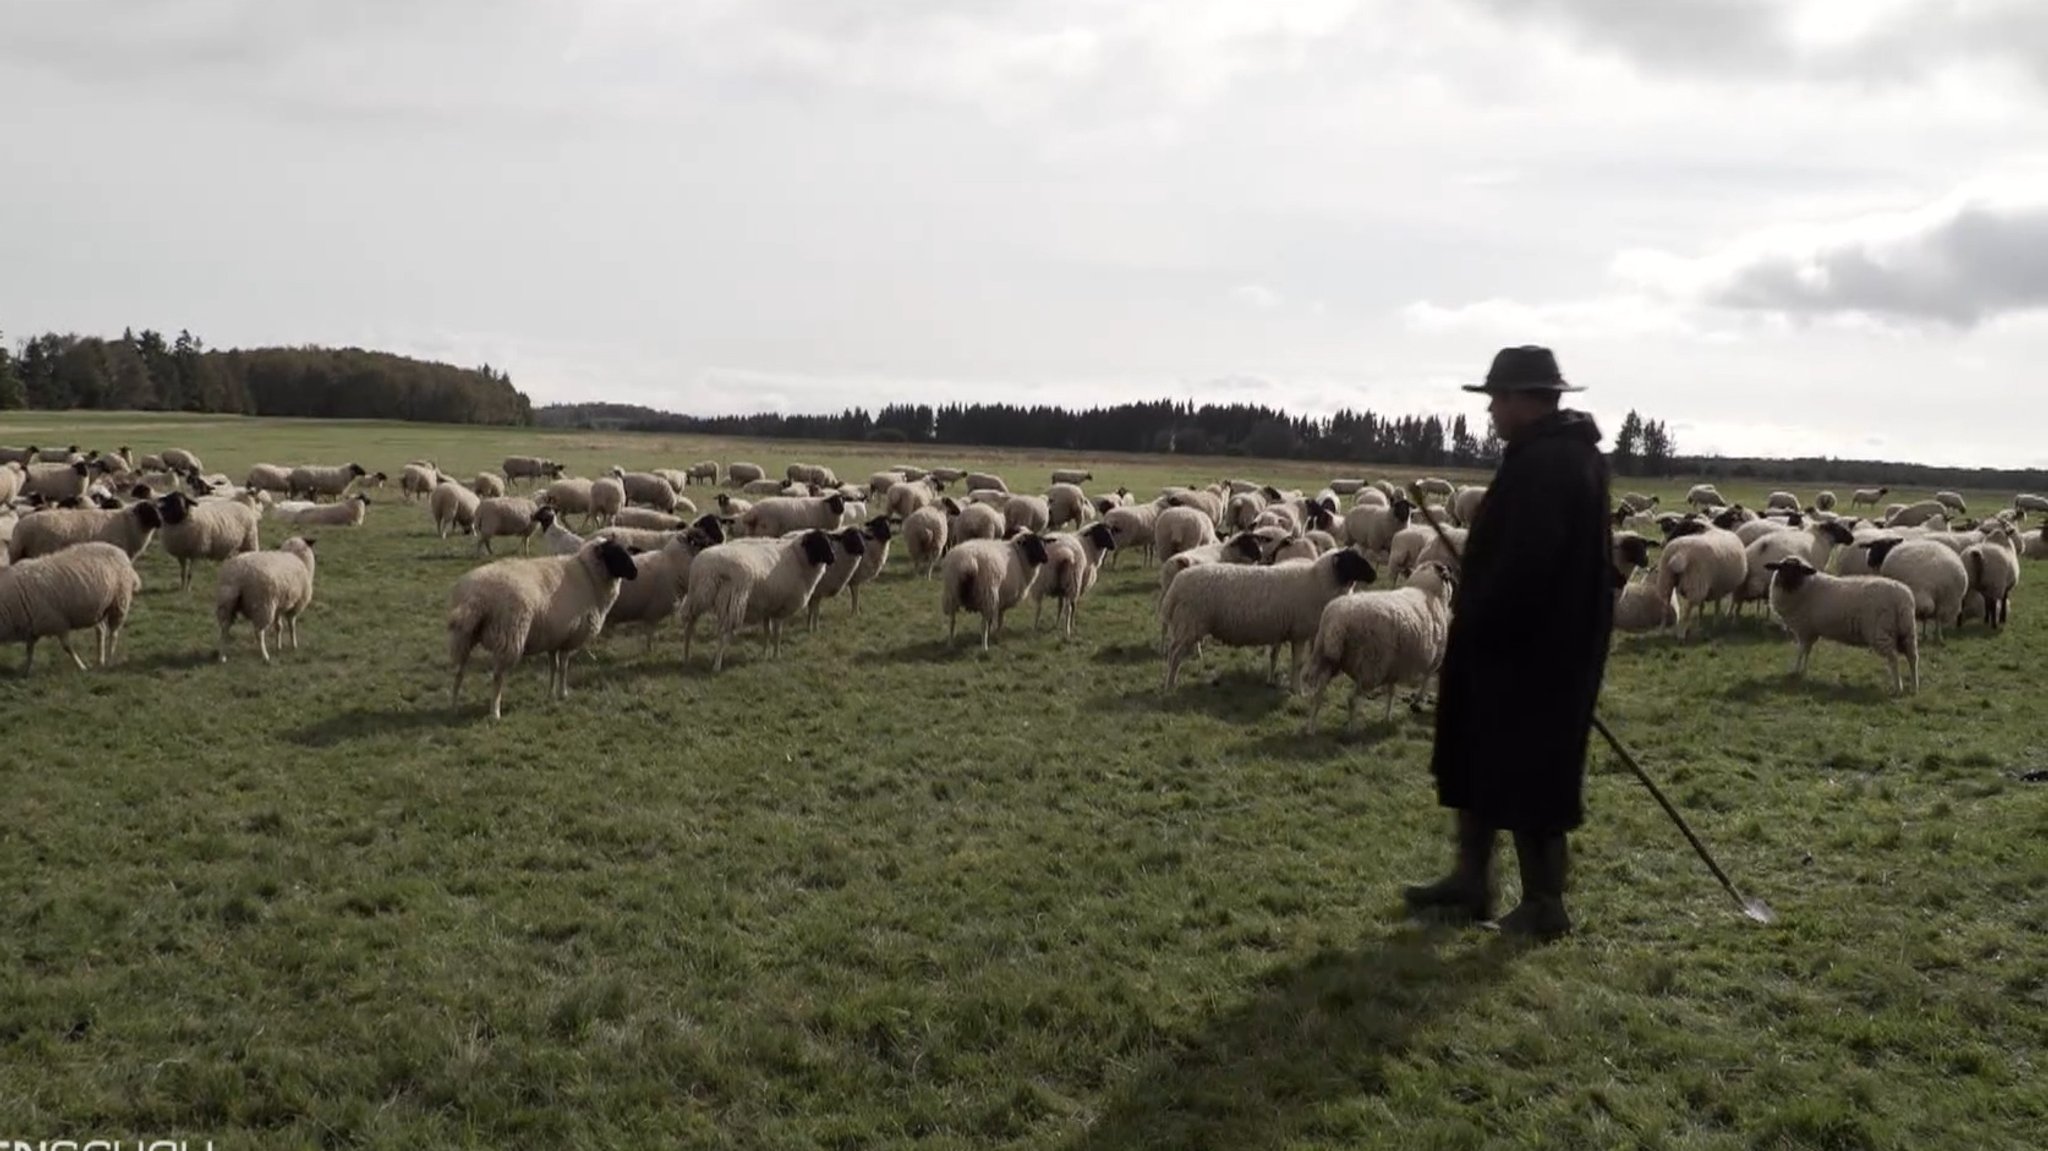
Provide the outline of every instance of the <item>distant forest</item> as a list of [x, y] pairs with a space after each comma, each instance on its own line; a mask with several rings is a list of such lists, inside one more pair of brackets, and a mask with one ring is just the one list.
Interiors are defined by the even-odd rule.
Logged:
[[379, 419], [447, 423], [525, 425], [534, 422], [531, 400], [513, 387], [509, 375], [486, 365], [472, 369], [357, 348], [290, 347], [214, 350], [187, 331], [168, 339], [157, 331], [127, 331], [117, 339], [50, 333], [27, 338], [15, 351], [0, 342], [0, 409], [92, 409], [226, 413], [266, 416]]

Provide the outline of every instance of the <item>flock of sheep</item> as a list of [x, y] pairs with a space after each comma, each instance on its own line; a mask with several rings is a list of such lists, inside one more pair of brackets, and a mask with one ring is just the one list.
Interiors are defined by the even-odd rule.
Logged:
[[[456, 580], [446, 618], [454, 702], [478, 650], [492, 663], [491, 716], [500, 716], [507, 675], [526, 655], [549, 655], [551, 695], [566, 698], [571, 662], [602, 632], [682, 623], [685, 662], [704, 619], [715, 636], [714, 672], [741, 631], [758, 627], [771, 656], [779, 654], [785, 624], [800, 617], [814, 630], [824, 603], [844, 592], [853, 615], [899, 539], [912, 575], [935, 583], [950, 640], [962, 612], [978, 618], [984, 650], [1019, 606], [1053, 601], [1055, 627], [1068, 638], [1100, 571], [1131, 552], [1159, 565], [1158, 623], [1166, 690], [1206, 644], [1267, 649], [1269, 677], [1287, 646], [1292, 689], [1311, 693], [1311, 728], [1328, 684], [1340, 673], [1354, 681], [1350, 703], [1384, 688], [1389, 715], [1400, 686], [1421, 694], [1439, 665], [1456, 601], [1458, 550], [1486, 491], [1428, 477], [1402, 490], [1383, 480], [1338, 479], [1311, 495], [1237, 479], [1167, 489], [1144, 501], [1123, 488], [1090, 497], [1088, 470], [1056, 470], [1042, 494], [1015, 493], [998, 474], [900, 465], [848, 484], [826, 467], [791, 463], [778, 480], [749, 462], [572, 476], [557, 461], [517, 455], [466, 482], [418, 459], [398, 473], [401, 499], [424, 503], [437, 535], [471, 534], [482, 564]], [[1658, 498], [1624, 492], [1614, 512], [1616, 627], [1688, 635], [1704, 607], [1738, 616], [1749, 603], [1764, 604], [1796, 641], [1799, 672], [1821, 638], [1871, 648], [1888, 662], [1896, 691], [1918, 683], [1919, 634], [1956, 626], [1966, 614], [2002, 628], [2022, 557], [2048, 554], [2024, 517], [2048, 504], [2034, 495], [1981, 522], [1953, 492], [1863, 518], [1853, 511], [1883, 501], [1886, 489], [1854, 492], [1846, 514], [1825, 491], [1809, 505], [1782, 491], [1751, 511], [1702, 484], [1687, 494], [1687, 512], [1661, 512]], [[237, 483], [185, 451], [82, 453], [75, 449], [0, 449], [0, 642], [35, 643], [53, 637], [82, 669], [68, 634], [91, 626], [99, 632], [101, 664], [112, 658], [139, 584], [133, 561], [159, 538], [188, 588], [199, 560], [219, 561], [215, 598], [219, 658], [226, 660], [232, 624], [250, 620], [266, 662], [273, 642], [297, 647], [297, 621], [314, 596], [314, 540], [296, 533], [275, 551], [259, 550], [264, 516], [291, 528], [359, 526], [387, 475], [356, 465], [255, 466]], [[519, 557], [491, 557], [494, 541], [514, 541]], [[1384, 570], [1395, 586], [1369, 591]]]

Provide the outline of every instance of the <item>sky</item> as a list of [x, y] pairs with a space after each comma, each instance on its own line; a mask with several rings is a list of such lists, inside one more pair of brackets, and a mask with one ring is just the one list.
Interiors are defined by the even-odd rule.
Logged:
[[506, 369], [535, 402], [613, 400], [697, 413], [830, 410], [898, 401], [1113, 402], [1154, 398], [1480, 416], [1483, 400], [1459, 392], [1504, 344], [1546, 343], [1610, 433], [1629, 408], [1666, 421], [1684, 453], [1881, 457], [1945, 463], [2048, 467], [2048, 437], [2034, 436], [2048, 345], [2048, 4], [2023, 0], [844, 0], [0, 0], [0, 328], [8, 333], [190, 328], [214, 345], [355, 344]]

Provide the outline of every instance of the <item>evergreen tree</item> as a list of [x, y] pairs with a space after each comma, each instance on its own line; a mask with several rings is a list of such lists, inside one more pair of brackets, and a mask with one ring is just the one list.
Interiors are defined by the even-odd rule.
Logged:
[[1662, 421], [1653, 421], [1644, 425], [1642, 433], [1642, 469], [1645, 474], [1656, 476], [1668, 476], [1672, 470], [1672, 459], [1675, 454], [1675, 446]]
[[1631, 409], [1626, 415], [1616, 436], [1611, 454], [1614, 470], [1621, 475], [1634, 475], [1638, 473], [1639, 461], [1644, 449], [1645, 430], [1643, 421], [1635, 409]]
[[14, 359], [4, 342], [4, 334], [0, 334], [0, 410], [15, 410], [27, 407], [27, 394], [26, 389], [17, 371]]

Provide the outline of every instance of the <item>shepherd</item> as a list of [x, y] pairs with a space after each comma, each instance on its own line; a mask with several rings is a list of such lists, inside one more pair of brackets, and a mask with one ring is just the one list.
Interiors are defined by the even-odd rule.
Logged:
[[1534, 345], [1501, 349], [1483, 383], [1463, 390], [1488, 394], [1492, 425], [1506, 447], [1467, 537], [1440, 683], [1432, 766], [1439, 805], [1455, 811], [1457, 858], [1448, 877], [1403, 891], [1409, 910], [1476, 922], [1494, 921], [1493, 857], [1498, 831], [1512, 832], [1522, 884], [1522, 902], [1494, 925], [1504, 932], [1547, 941], [1572, 930], [1564, 902], [1568, 834], [1583, 823], [1583, 770], [1613, 624], [1608, 462], [1597, 446], [1601, 435], [1589, 413], [1560, 407], [1562, 393], [1583, 390], [1566, 384], [1552, 350]]

